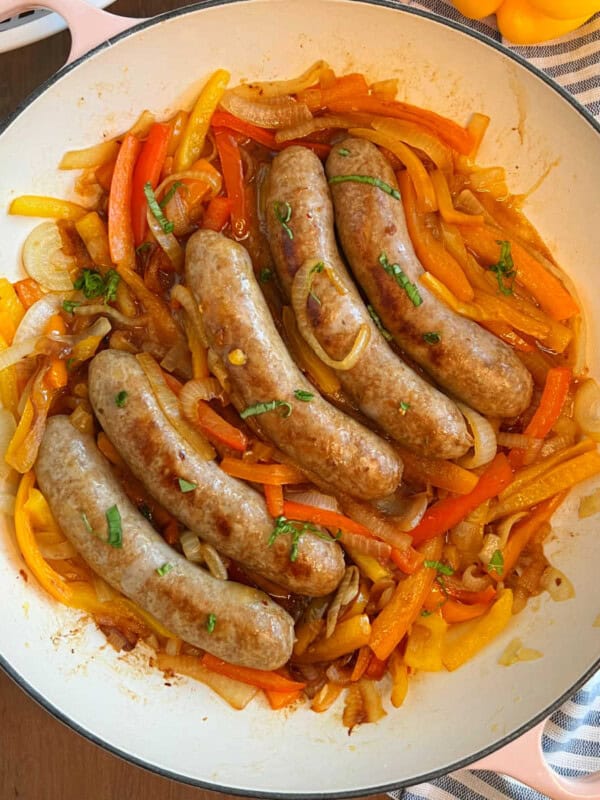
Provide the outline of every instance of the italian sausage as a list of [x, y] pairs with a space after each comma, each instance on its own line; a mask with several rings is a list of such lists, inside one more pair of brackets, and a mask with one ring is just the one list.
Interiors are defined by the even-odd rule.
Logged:
[[[159, 406], [146, 375], [134, 356], [118, 350], [105, 350], [94, 358], [89, 369], [89, 397], [100, 424], [134, 474], [154, 497], [174, 516], [224, 554], [297, 594], [320, 596], [333, 591], [341, 579], [344, 569], [343, 555], [338, 545], [308, 533], [301, 536], [295, 561], [290, 561], [291, 545], [290, 536], [280, 536], [270, 546], [269, 541], [275, 525], [266, 508], [264, 500], [255, 490], [223, 472], [215, 462], [203, 460], [167, 420]], [[180, 478], [195, 486], [194, 490], [182, 492], [179, 482]], [[120, 408], [114, 400], [121, 391], [127, 392], [124, 405]]]
[[[402, 202], [374, 185], [350, 181], [331, 184], [331, 180], [346, 176], [365, 176], [382, 181], [397, 192], [397, 183], [390, 164], [374, 144], [368, 141], [350, 137], [331, 150], [326, 168], [332, 191], [336, 225], [342, 247], [357, 281], [361, 285], [389, 331], [404, 350], [428, 371], [440, 385], [481, 413], [501, 417], [513, 417], [524, 411], [531, 401], [532, 377], [510, 348], [474, 322], [458, 315], [443, 304], [418, 281], [423, 269], [414, 252], [407, 230]], [[414, 284], [422, 300], [421, 305], [415, 305], [394, 275], [387, 274], [382, 262], [389, 266], [398, 265], [408, 280]], [[428, 343], [424, 334], [437, 334], [438, 342]]]
[[[313, 287], [319, 303], [309, 297], [310, 320], [317, 339], [331, 357], [340, 361], [349, 351], [360, 325], [366, 325], [370, 330], [369, 342], [353, 369], [336, 371], [342, 386], [364, 414], [378, 423], [385, 432], [405, 446], [419, 453], [438, 458], [455, 458], [464, 454], [471, 444], [463, 416], [453, 402], [419, 376], [392, 351], [375, 324], [340, 258], [335, 239], [332, 205], [325, 175], [320, 159], [308, 148], [291, 146], [277, 155], [272, 164], [266, 196], [266, 212], [269, 242], [280, 281], [289, 298], [294, 276], [307, 260], [322, 261], [332, 266], [347, 292], [341, 295], [323, 272], [314, 276]], [[281, 208], [291, 210], [291, 216], [285, 228], [281, 222]]]
[[[395, 490], [401, 478], [401, 463], [391, 447], [375, 434], [325, 401], [308, 382], [294, 363], [277, 331], [254, 275], [250, 258], [243, 246], [215, 232], [201, 229], [190, 237], [186, 250], [186, 280], [201, 308], [203, 322], [209, 345], [226, 369], [232, 388], [231, 399], [240, 412], [258, 403], [276, 401], [287, 403], [254, 417], [263, 435], [294, 461], [314, 482], [329, 490], [339, 489], [361, 499], [372, 499], [388, 495]], [[237, 350], [243, 353], [243, 363], [233, 365], [228, 355]], [[297, 391], [308, 393], [309, 403], [297, 399]]]
[[[188, 561], [169, 546], [129, 501], [91, 437], [76, 430], [65, 416], [55, 416], [49, 420], [40, 448], [36, 466], [37, 479], [54, 515], [66, 536], [90, 567], [116, 589], [138, 604], [185, 641], [233, 663], [263, 669], [277, 669], [290, 658], [294, 637], [293, 619], [263, 592], [237, 583], [215, 579], [210, 574]], [[121, 544], [115, 547], [108, 543], [107, 511], [116, 508], [121, 520]]]

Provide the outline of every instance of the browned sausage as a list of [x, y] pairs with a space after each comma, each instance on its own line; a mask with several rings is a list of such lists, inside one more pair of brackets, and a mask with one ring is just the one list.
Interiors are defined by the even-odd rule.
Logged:
[[[134, 474], [152, 495], [173, 515], [224, 554], [296, 593], [314, 596], [324, 595], [334, 590], [343, 575], [343, 556], [337, 544], [325, 541], [309, 532], [300, 538], [296, 560], [290, 561], [291, 544], [289, 535], [281, 536], [270, 546], [269, 540], [275, 524], [267, 511], [263, 498], [250, 487], [224, 473], [214, 461], [203, 460], [169, 423], [158, 404], [146, 375], [134, 355], [115, 350], [105, 350], [94, 358], [89, 369], [89, 396], [100, 424]], [[194, 491], [181, 492], [179, 477], [195, 485]], [[127, 392], [124, 405], [118, 407], [114, 398], [122, 391]]]
[[[314, 482], [330, 490], [340, 489], [358, 498], [371, 499], [388, 495], [396, 489], [401, 476], [401, 465], [392, 448], [375, 434], [325, 401], [307, 381], [292, 360], [277, 331], [254, 275], [249, 255], [241, 245], [213, 231], [202, 230], [195, 233], [188, 242], [186, 252], [186, 280], [200, 306], [209, 345], [227, 371], [232, 389], [232, 401], [240, 412], [259, 403], [276, 401], [287, 403], [254, 417], [263, 435], [294, 461]], [[242, 363], [232, 363], [228, 355], [239, 350], [242, 354]], [[312, 394], [310, 402], [303, 402], [295, 396], [298, 391]]]
[[[290, 658], [294, 636], [293, 619], [262, 591], [233, 582], [218, 580], [180, 555], [168, 545], [129, 501], [91, 437], [76, 430], [64, 415], [49, 419], [41, 445], [36, 466], [37, 479], [54, 515], [66, 536], [93, 570], [110, 584], [150, 613], [177, 636], [230, 662], [262, 669], [276, 669]], [[114, 538], [114, 546], [108, 543], [107, 512], [114, 508], [120, 518], [121, 542]]]
[[[332, 191], [337, 229], [343, 249], [354, 274], [380, 316], [385, 326], [404, 350], [419, 363], [444, 387], [457, 397], [482, 413], [500, 417], [513, 417], [526, 409], [531, 399], [532, 381], [530, 374], [509, 347], [472, 321], [459, 316], [440, 302], [418, 281], [423, 269], [415, 254], [407, 231], [402, 202], [375, 186], [351, 181], [331, 184], [331, 179], [349, 175], [369, 176], [381, 180], [397, 191], [397, 184], [391, 166], [375, 145], [363, 139], [348, 138], [332, 149], [327, 162], [327, 172]], [[381, 265], [386, 260], [389, 265], [398, 265], [406, 277], [417, 287], [422, 303], [415, 306], [404, 289]], [[439, 334], [439, 343], [429, 344], [424, 338], [427, 333]]]
[[[294, 276], [307, 260], [326, 262], [333, 268], [347, 290], [346, 294], [340, 294], [323, 272], [314, 277], [313, 287], [320, 304], [309, 297], [310, 320], [317, 339], [331, 357], [339, 361], [348, 352], [361, 325], [367, 325], [371, 332], [368, 344], [355, 366], [349, 370], [338, 370], [337, 374], [344, 389], [364, 414], [374, 420], [393, 438], [416, 452], [439, 458], [456, 458], [465, 453], [471, 443], [464, 419], [457, 407], [444, 395], [424, 380], [394, 354], [377, 328], [340, 258], [335, 240], [333, 214], [327, 181], [319, 158], [307, 148], [291, 146], [277, 155], [272, 164], [266, 196], [266, 214], [270, 246], [280, 280], [289, 298]], [[292, 213], [285, 227], [281, 222], [283, 207]]]

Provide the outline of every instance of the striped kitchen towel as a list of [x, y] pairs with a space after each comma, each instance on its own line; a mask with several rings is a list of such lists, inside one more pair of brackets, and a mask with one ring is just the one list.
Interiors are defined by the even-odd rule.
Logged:
[[[493, 15], [481, 21], [466, 20], [447, 0], [406, 0], [405, 5], [423, 9], [463, 24], [499, 42], [546, 73], [575, 97], [596, 119], [600, 122], [600, 14], [596, 15], [581, 28], [557, 40], [533, 46], [515, 46], [503, 39], [496, 27]], [[567, 777], [575, 777], [600, 771], [600, 672], [548, 719], [542, 742], [547, 761], [558, 774]], [[414, 786], [400, 792], [392, 792], [389, 796], [406, 800], [546, 800], [542, 795], [509, 778], [489, 772], [464, 770], [441, 778], [431, 783]]]
[[491, 16], [479, 21], [467, 19], [447, 0], [396, 0], [401, 4], [423, 9], [460, 23], [499, 42], [546, 73], [569, 92], [600, 122], [600, 12], [579, 29], [556, 40], [533, 46], [514, 46], [502, 37], [495, 26], [495, 17]]

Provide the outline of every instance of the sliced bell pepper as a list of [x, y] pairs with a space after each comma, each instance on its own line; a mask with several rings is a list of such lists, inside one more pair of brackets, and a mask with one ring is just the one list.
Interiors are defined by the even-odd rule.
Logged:
[[108, 232], [111, 261], [120, 268], [135, 270], [136, 258], [131, 216], [131, 203], [134, 167], [141, 147], [141, 142], [137, 137], [128, 133], [123, 140], [116, 163], [109, 196], [108, 217]]
[[512, 611], [513, 595], [511, 590], [505, 589], [485, 615], [477, 619], [450, 626], [446, 635], [443, 649], [442, 658], [445, 667], [450, 671], [457, 669], [473, 657], [492, 641], [506, 628], [512, 617]]
[[87, 213], [87, 209], [73, 202], [56, 198], [45, 196], [41, 196], [23, 195], [16, 198], [12, 201], [9, 210], [9, 214], [16, 215], [39, 217], [77, 221]]
[[475, 215], [467, 214], [458, 210], [454, 207], [447, 181], [443, 173], [438, 168], [430, 173], [430, 179], [436, 194], [438, 209], [443, 220], [449, 224], [460, 223], [467, 225], [472, 224], [483, 224], [484, 220], [483, 215]]
[[242, 239], [247, 235], [248, 229], [243, 164], [237, 140], [225, 129], [218, 128], [214, 130], [214, 134], [224, 179], [226, 190], [231, 203], [231, 225], [233, 234], [236, 239]]
[[283, 515], [283, 507], [284, 499], [282, 485], [265, 484], [264, 487], [265, 498], [268, 512], [274, 519]]
[[220, 233], [229, 220], [231, 213], [231, 202], [227, 196], [220, 196], [211, 198], [202, 219], [202, 227], [213, 230]]
[[24, 308], [27, 309], [43, 296], [45, 295], [38, 282], [31, 278], [29, 278], [17, 282], [13, 285], [16, 293]]
[[448, 600], [441, 606], [441, 613], [444, 620], [449, 624], [453, 624], [470, 620], [481, 616], [487, 612], [489, 608], [489, 603], [476, 603], [469, 605], [453, 600]]
[[131, 215], [134, 243], [136, 247], [143, 242], [147, 226], [146, 217], [148, 204], [144, 189], [147, 182], [151, 184], [153, 191], [158, 184], [165, 159], [167, 154], [171, 133], [171, 125], [156, 122], [148, 132], [148, 137], [142, 146], [133, 171], [131, 195]]
[[[0, 371], [0, 399], [2, 407], [6, 408], [16, 415], [19, 403], [19, 388], [18, 384], [16, 366], [14, 365]], [[9, 346], [8, 342], [0, 334], [0, 352], [6, 350]]]
[[102, 269], [106, 270], [112, 263], [111, 259], [107, 227], [103, 219], [95, 211], [90, 213], [75, 223], [76, 229], [84, 243], [88, 252], [94, 263]]
[[6, 278], [0, 278], [0, 335], [8, 344], [12, 343], [16, 331], [25, 313], [25, 308], [13, 286]]
[[[585, 14], [579, 17], [575, 12], [570, 19], [556, 19], [544, 13], [537, 8], [534, 3], [527, 0], [504, 0], [496, 12], [498, 28], [503, 35], [512, 42], [519, 45], [534, 44], [557, 38], [579, 27], [585, 23], [591, 14]], [[570, 14], [571, 1], [563, 4], [568, 7]]]
[[220, 464], [222, 470], [233, 477], [257, 483], [278, 485], [302, 483], [306, 481], [305, 475], [295, 468], [284, 464], [260, 464], [248, 462], [236, 458], [224, 457]]
[[408, 635], [404, 657], [404, 661], [408, 667], [414, 670], [429, 671], [439, 671], [443, 670], [442, 653], [448, 623], [439, 611], [425, 616], [418, 616], [412, 626]]
[[497, 454], [482, 474], [475, 488], [468, 494], [457, 497], [449, 497], [439, 501], [427, 509], [420, 523], [410, 533], [415, 545], [444, 533], [456, 525], [485, 501], [497, 496], [511, 481], [513, 476], [509, 462], [504, 454]]
[[345, 99], [352, 98], [356, 96], [368, 96], [369, 88], [367, 83], [363, 75], [358, 73], [351, 73], [336, 78], [330, 86], [325, 87], [317, 86], [306, 89], [298, 93], [297, 98], [298, 102], [305, 103], [309, 108], [313, 112], [327, 108], [334, 102]]
[[408, 669], [399, 652], [395, 649], [388, 661], [388, 666], [392, 681], [391, 700], [392, 704], [395, 708], [399, 708], [403, 703], [407, 695], [409, 683], [408, 673]]
[[[199, 429], [206, 435], [208, 439], [222, 443], [234, 450], [241, 452], [246, 450], [248, 443], [247, 438], [242, 431], [229, 423], [221, 416], [205, 401], [199, 400], [196, 407], [196, 417], [195, 421]], [[238, 459], [228, 459], [227, 462], [232, 461], [237, 463]]]
[[306, 683], [294, 681], [273, 671], [267, 671], [228, 663], [206, 652], [202, 657], [201, 662], [204, 667], [218, 673], [265, 690], [270, 690], [283, 693], [299, 691], [305, 689]]
[[332, 634], [329, 638], [319, 640], [315, 643], [310, 645], [302, 655], [294, 657], [294, 661], [301, 664], [306, 664], [330, 661], [353, 652], [368, 644], [371, 634], [371, 625], [367, 614], [360, 614], [338, 623]]
[[424, 483], [429, 483], [435, 487], [444, 489], [454, 494], [467, 494], [473, 490], [477, 484], [479, 478], [476, 474], [449, 461], [438, 459], [429, 458], [419, 454], [418, 456], [403, 448], [397, 447], [399, 454], [404, 464], [404, 473], [406, 477]]
[[230, 78], [230, 73], [223, 69], [219, 69], [213, 73], [202, 90], [187, 121], [185, 129], [178, 147], [174, 155], [174, 168], [176, 172], [186, 171], [201, 155], [211, 119], [224, 93]]

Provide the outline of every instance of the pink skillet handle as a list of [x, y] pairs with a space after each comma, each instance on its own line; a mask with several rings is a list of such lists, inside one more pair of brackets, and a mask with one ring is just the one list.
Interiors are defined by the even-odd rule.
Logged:
[[18, 0], [0, 0], [0, 19], [4, 19], [34, 8], [45, 8], [56, 12], [65, 20], [70, 30], [72, 41], [71, 50], [66, 63], [69, 64], [111, 37], [126, 30], [143, 21], [142, 19], [117, 16], [90, 5], [84, 0]]
[[520, 781], [530, 787], [554, 800], [600, 800], [600, 774], [581, 779], [570, 779], [559, 777], [548, 765], [543, 755], [541, 742], [545, 721], [538, 725], [511, 743], [473, 764], [469, 765], [469, 769], [487, 770], [507, 775]]

